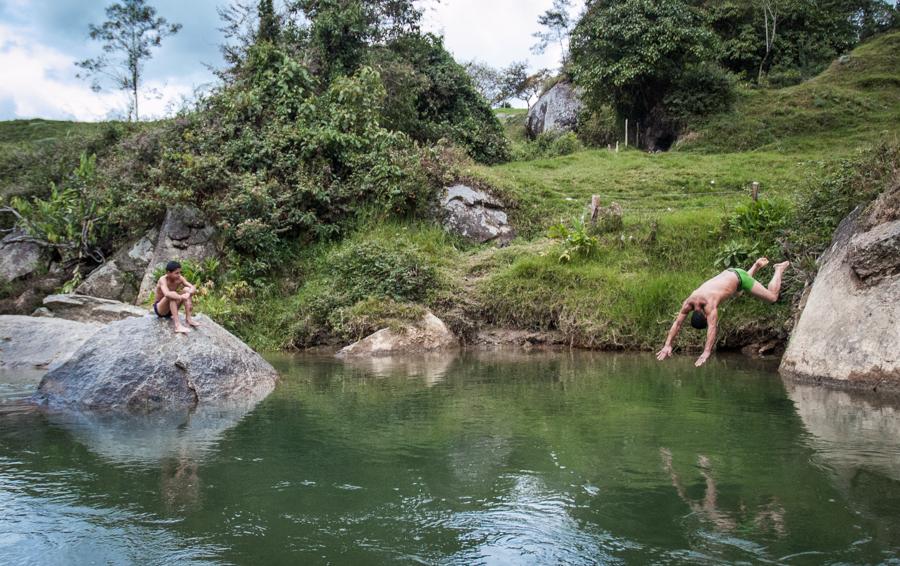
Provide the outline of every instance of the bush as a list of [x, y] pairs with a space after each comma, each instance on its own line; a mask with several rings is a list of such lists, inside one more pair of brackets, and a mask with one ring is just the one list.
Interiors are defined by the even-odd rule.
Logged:
[[523, 161], [544, 158], [549, 158], [567, 155], [583, 149], [583, 145], [574, 132], [557, 133], [559, 132], [544, 132], [531, 141], [521, 145], [517, 149], [515, 159]]
[[614, 143], [618, 138], [617, 122], [615, 112], [609, 107], [605, 105], [593, 110], [585, 109], [579, 114], [578, 123], [576, 130], [579, 138], [586, 146], [601, 147]]
[[599, 242], [596, 236], [591, 235], [588, 227], [583, 220], [578, 220], [573, 223], [572, 229], [561, 223], [550, 227], [548, 231], [548, 237], [562, 241], [562, 248], [557, 260], [561, 263], [568, 263], [576, 259], [587, 259], [593, 257], [598, 250]]
[[664, 98], [664, 106], [669, 117], [683, 124], [699, 118], [730, 110], [736, 98], [734, 77], [717, 64], [704, 63], [689, 66], [674, 84], [671, 90]]
[[800, 69], [786, 69], [782, 70], [772, 70], [766, 77], [769, 86], [775, 88], [782, 88], [796, 85], [801, 83], [807, 78]]
[[351, 304], [369, 297], [387, 297], [397, 301], [422, 301], [437, 282], [436, 270], [426, 259], [413, 248], [402, 245], [390, 248], [379, 242], [359, 242], [350, 244], [331, 256], [328, 261], [332, 273], [334, 289], [340, 296], [343, 304]]

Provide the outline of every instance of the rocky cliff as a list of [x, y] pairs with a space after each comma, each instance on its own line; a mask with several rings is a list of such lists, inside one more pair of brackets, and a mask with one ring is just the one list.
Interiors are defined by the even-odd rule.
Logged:
[[819, 260], [819, 271], [792, 335], [780, 369], [789, 378], [820, 383], [843, 388], [872, 389], [882, 391], [900, 391], [900, 182], [865, 209], [857, 209], [842, 221], [835, 233], [831, 246]]

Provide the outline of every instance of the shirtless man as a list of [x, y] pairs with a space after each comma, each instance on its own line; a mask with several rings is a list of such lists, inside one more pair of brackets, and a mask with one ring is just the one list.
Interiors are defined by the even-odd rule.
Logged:
[[664, 346], [657, 354], [657, 359], [661, 362], [672, 355], [672, 344], [678, 334], [685, 319], [692, 311], [691, 326], [698, 329], [707, 328], [707, 338], [704, 351], [694, 365], [698, 367], [704, 364], [712, 353], [716, 338], [718, 312], [717, 307], [724, 300], [742, 291], [748, 291], [754, 296], [771, 304], [778, 300], [784, 271], [789, 267], [790, 262], [785, 261], [774, 266], [775, 272], [767, 288], [753, 278], [757, 270], [769, 264], [768, 258], [759, 258], [749, 270], [730, 268], [705, 282], [686, 299], [668, 334]]
[[[196, 287], [192, 285], [182, 276], [181, 265], [176, 261], [170, 261], [166, 266], [166, 274], [159, 278], [155, 291], [153, 309], [156, 315], [161, 318], [173, 318], [176, 333], [188, 333], [189, 329], [181, 324], [178, 314], [179, 307], [184, 306], [185, 322], [189, 325], [195, 327], [201, 326], [192, 317], [192, 297], [196, 292]], [[176, 291], [182, 290], [181, 295]]]

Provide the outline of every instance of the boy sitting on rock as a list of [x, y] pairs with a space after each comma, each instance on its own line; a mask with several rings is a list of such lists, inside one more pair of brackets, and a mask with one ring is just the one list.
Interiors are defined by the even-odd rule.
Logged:
[[178, 314], [179, 307], [184, 306], [185, 322], [190, 326], [197, 327], [201, 326], [192, 317], [192, 297], [196, 292], [196, 287], [192, 285], [183, 277], [180, 263], [173, 260], [166, 265], [166, 273], [158, 281], [155, 291], [153, 309], [156, 315], [161, 318], [173, 318], [176, 333], [188, 333], [189, 329], [181, 324]]

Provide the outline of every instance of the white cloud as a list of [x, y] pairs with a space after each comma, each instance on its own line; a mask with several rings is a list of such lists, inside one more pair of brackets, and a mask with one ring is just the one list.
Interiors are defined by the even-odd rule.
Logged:
[[[120, 91], [93, 92], [87, 82], [75, 78], [75, 59], [70, 55], [34, 41], [27, 31], [0, 24], [0, 109], [12, 108], [12, 115], [0, 115], [0, 119], [41, 117], [51, 119], [65, 119], [83, 121], [99, 121], [116, 115], [123, 116], [127, 113], [128, 101], [127, 95]], [[193, 86], [184, 82], [150, 81], [144, 87], [145, 94], [139, 101], [142, 118], [159, 117], [165, 115], [171, 104], [193, 93]], [[158, 96], [150, 95], [151, 91], [156, 91]]]
[[[530, 50], [535, 41], [532, 34], [539, 30], [538, 16], [552, 6], [552, 0], [443, 0], [426, 9], [426, 28], [444, 35], [445, 45], [459, 62], [476, 59], [497, 67], [503, 67], [514, 61], [528, 60], [532, 69], [546, 68], [558, 69], [560, 60], [560, 46], [551, 45], [543, 55], [533, 55]], [[580, 14], [584, 0], [574, 0], [572, 12], [573, 18]]]

